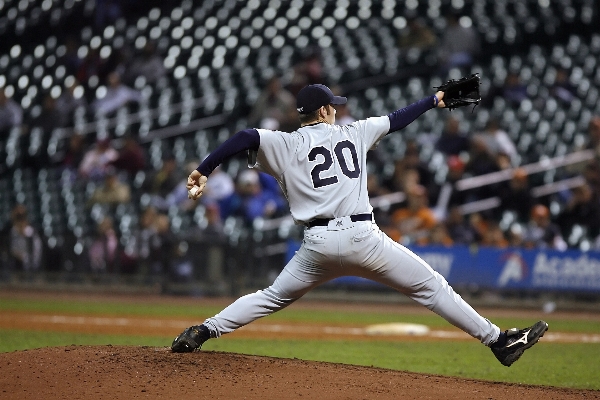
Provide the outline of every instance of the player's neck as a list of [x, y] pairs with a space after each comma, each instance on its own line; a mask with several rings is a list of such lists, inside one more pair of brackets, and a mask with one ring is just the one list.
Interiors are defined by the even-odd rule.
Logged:
[[328, 122], [324, 120], [318, 120], [314, 121], [301, 124], [301, 127], [311, 126], [316, 125], [322, 123], [328, 124]]

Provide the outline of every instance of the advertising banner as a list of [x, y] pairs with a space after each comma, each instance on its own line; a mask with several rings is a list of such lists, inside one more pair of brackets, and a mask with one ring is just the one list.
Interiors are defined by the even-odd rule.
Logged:
[[[452, 285], [461, 286], [477, 285], [481, 288], [566, 291], [581, 292], [600, 292], [600, 252], [595, 251], [585, 252], [574, 250], [561, 251], [549, 250], [531, 250], [512, 248], [503, 249], [483, 247], [454, 246], [450, 247], [434, 246], [409, 246], [409, 249], [425, 261]], [[342, 277], [331, 281], [329, 285], [348, 285], [352, 286], [379, 285], [376, 283], [359, 277]], [[299, 247], [300, 243], [292, 242], [288, 254], [289, 259]]]

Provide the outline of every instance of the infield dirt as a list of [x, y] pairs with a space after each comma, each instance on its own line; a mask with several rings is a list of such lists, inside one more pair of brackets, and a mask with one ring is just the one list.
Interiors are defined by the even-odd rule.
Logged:
[[198, 399], [404, 399], [595, 399], [600, 398], [600, 393], [595, 391], [556, 388], [480, 381], [339, 364], [243, 355], [209, 351], [186, 354], [175, 354], [163, 347], [109, 346], [75, 346], [46, 348], [0, 354], [0, 398], [7, 400], [28, 399]]

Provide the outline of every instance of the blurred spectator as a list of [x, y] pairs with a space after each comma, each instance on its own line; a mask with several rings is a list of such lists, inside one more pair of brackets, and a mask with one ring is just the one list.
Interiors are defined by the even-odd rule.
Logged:
[[147, 207], [140, 216], [139, 227], [129, 241], [126, 247], [122, 265], [123, 272], [128, 273], [140, 273], [150, 276], [166, 272], [173, 255], [174, 238], [170, 230], [170, 224], [169, 219], [166, 215], [159, 213], [153, 207]]
[[296, 110], [296, 102], [295, 98], [290, 92], [283, 88], [279, 77], [275, 76], [268, 81], [267, 86], [263, 91], [255, 103], [249, 117], [249, 125], [265, 129], [278, 130], [286, 132], [291, 132], [299, 127], [298, 114]]
[[293, 96], [296, 96], [299, 91], [305, 86], [311, 84], [325, 84], [324, 68], [322, 64], [321, 53], [319, 48], [312, 48], [302, 60], [294, 65], [292, 80], [289, 86], [289, 89]]
[[21, 106], [11, 98], [7, 98], [6, 92], [4, 88], [0, 88], [0, 137], [7, 136], [11, 128], [22, 125], [23, 119], [23, 112]]
[[166, 75], [166, 70], [164, 66], [164, 61], [162, 57], [157, 54], [155, 42], [148, 41], [144, 47], [140, 55], [134, 57], [126, 72], [127, 82], [133, 83], [137, 77], [141, 76], [145, 78], [147, 84], [152, 84], [154, 83]]
[[180, 184], [183, 178], [177, 169], [176, 158], [171, 154], [165, 154], [162, 160], [162, 164], [159, 170], [152, 173], [149, 178], [145, 181], [143, 189], [150, 193], [165, 198]]
[[[175, 206], [185, 210], [191, 209], [196, 207], [196, 203], [188, 198], [188, 193], [186, 185], [187, 181], [183, 179], [180, 179], [176, 186], [165, 196], [163, 196], [156, 194], [152, 196], [151, 204], [160, 211], [166, 211], [171, 207]], [[192, 161], [186, 164], [186, 175], [189, 175], [198, 166], [198, 162]], [[205, 198], [209, 190], [207, 190], [209, 186], [214, 187], [214, 183], [209, 185], [208, 181], [202, 199], [205, 203]], [[219, 185], [219, 177], [220, 173], [217, 173], [215, 177], [216, 178], [215, 183]], [[215, 174], [214, 170], [209, 179], [211, 182]], [[230, 193], [233, 192], [233, 182], [232, 185], [232, 189]]]
[[95, 204], [100, 204], [115, 205], [127, 203], [131, 200], [131, 191], [128, 185], [119, 181], [116, 169], [112, 167], [107, 168], [104, 183], [96, 189], [88, 201], [88, 206]]
[[397, 241], [401, 243], [425, 243], [430, 234], [431, 229], [435, 226], [437, 222], [432, 210], [428, 208], [427, 190], [421, 185], [415, 185], [408, 188], [406, 192], [407, 200], [406, 206], [395, 211], [392, 215], [392, 223], [399, 235]]
[[491, 118], [487, 123], [483, 132], [477, 134], [476, 137], [481, 138], [484, 142], [488, 150], [494, 157], [501, 153], [508, 155], [513, 162], [518, 153], [514, 143], [506, 131], [500, 128], [498, 121], [495, 119]]
[[[219, 165], [211, 174], [209, 180], [207, 181], [203, 196], [201, 198], [205, 205], [219, 204], [234, 193], [235, 189], [235, 184], [230, 175], [223, 171]], [[195, 164], [194, 169], [198, 166], [198, 163]]]
[[93, 104], [93, 108], [97, 115], [104, 115], [109, 114], [128, 104], [133, 102], [138, 103], [142, 100], [142, 96], [140, 92], [127, 86], [122, 83], [119, 73], [113, 72], [108, 75], [108, 85], [106, 95], [102, 98], [96, 100]]
[[596, 158], [587, 163], [584, 168], [582, 174], [586, 181], [592, 189], [594, 195], [600, 197], [600, 165]]
[[381, 185], [379, 175], [374, 173], [369, 173], [367, 176], [367, 190], [370, 198], [381, 196], [391, 192], [385, 187]]
[[506, 236], [509, 243], [509, 247], [518, 248], [522, 248], [526, 247], [525, 242], [524, 235], [525, 231], [522, 225], [518, 223], [513, 223], [507, 231]]
[[336, 125], [347, 125], [352, 123], [356, 121], [356, 118], [353, 117], [351, 113], [347, 103], [346, 104], [340, 105], [336, 105], [335, 107], [336, 111], [335, 122]]
[[475, 239], [475, 233], [471, 225], [467, 221], [463, 215], [459, 206], [450, 207], [446, 221], [446, 227], [449, 235], [453, 242], [457, 244], [462, 244], [469, 245], [474, 243]]
[[487, 228], [484, 233], [480, 245], [485, 246], [500, 248], [507, 248], [509, 245], [509, 243], [505, 236], [503, 232], [496, 221], [490, 220], [487, 223]]
[[[471, 148], [468, 161], [465, 166], [465, 175], [478, 176], [498, 171], [499, 169], [493, 154], [489, 150], [483, 138], [475, 136], [471, 141]], [[471, 200], [483, 199], [497, 195], [497, 185], [486, 185], [470, 190], [469, 193]]]
[[476, 135], [471, 141], [471, 146], [469, 156], [469, 160], [465, 166], [465, 171], [473, 176], [477, 176], [498, 171], [498, 167], [493, 154], [488, 148], [486, 140], [480, 135]]
[[466, 203], [469, 199], [470, 191], [466, 190], [461, 191], [457, 190], [455, 186], [457, 182], [464, 178], [465, 164], [459, 156], [450, 156], [447, 160], [448, 172], [446, 178], [446, 184], [450, 184], [452, 189], [447, 205], [451, 207], [454, 206], [459, 206]]
[[595, 151], [597, 155], [600, 155], [600, 116], [594, 116], [590, 121], [588, 125], [588, 137], [586, 145], [586, 149], [590, 149]]
[[437, 223], [431, 230], [429, 236], [427, 240], [428, 245], [449, 247], [455, 244], [451, 237], [445, 224], [443, 223]]
[[512, 179], [507, 183], [501, 185], [498, 192], [501, 200], [501, 204], [499, 208], [500, 212], [507, 210], [516, 212], [518, 220], [521, 222], [525, 222], [529, 219], [531, 210], [534, 204], [534, 199], [530, 192], [530, 188], [528, 180], [528, 175], [521, 167], [514, 170]]
[[449, 116], [446, 120], [444, 129], [441, 134], [435, 145], [436, 149], [446, 155], [459, 155], [463, 152], [468, 152], [469, 148], [469, 139], [465, 133], [460, 128], [460, 122], [455, 116]]
[[[375, 173], [367, 173], [367, 188], [368, 194], [371, 199], [388, 194], [389, 194], [389, 190], [381, 184], [379, 175]], [[390, 225], [390, 216], [389, 214], [390, 206], [383, 206], [373, 209], [374, 217], [377, 222], [380, 226], [386, 226]]]
[[267, 191], [276, 196], [283, 196], [282, 190], [277, 181], [274, 177], [266, 173], [259, 171], [258, 173], [259, 177], [259, 181], [261, 186], [264, 191]]
[[285, 212], [286, 202], [281, 196], [276, 195], [270, 191], [265, 191], [261, 186], [258, 172], [254, 170], [248, 169], [240, 172], [236, 182], [236, 192], [222, 202], [222, 219], [226, 219], [229, 215], [243, 217], [247, 224], [251, 224], [257, 218], [270, 218], [280, 216]]
[[576, 87], [570, 80], [567, 70], [561, 68], [557, 70], [555, 81], [551, 88], [550, 92], [552, 96], [561, 102], [566, 106], [569, 106], [576, 96], [577, 91]]
[[451, 68], [459, 68], [466, 71], [474, 62], [480, 51], [480, 44], [479, 37], [476, 30], [472, 26], [469, 20], [461, 18], [459, 19], [457, 13], [449, 13], [446, 18], [447, 25], [441, 35], [438, 58], [442, 69], [440, 74], [445, 75]]
[[78, 132], [74, 132], [69, 139], [68, 146], [66, 150], [62, 155], [62, 159], [56, 159], [55, 161], [60, 163], [62, 167], [69, 170], [74, 172], [76, 174], [83, 159], [85, 155], [85, 145], [84, 136]]
[[593, 161], [584, 161], [569, 165], [565, 168], [569, 174], [574, 175], [572, 176], [583, 174], [587, 165], [591, 163], [598, 163], [600, 159], [600, 116], [593, 116], [588, 123], [588, 134], [585, 143], [579, 146], [576, 146], [575, 151], [588, 150], [595, 151], [596, 157]]
[[41, 111], [39, 115], [31, 120], [28, 124], [32, 127], [38, 127], [42, 128], [46, 136], [50, 135], [55, 128], [62, 126], [63, 121], [62, 116], [56, 106], [56, 100], [52, 96], [48, 94], [44, 98]]
[[112, 165], [118, 169], [128, 172], [130, 177], [134, 176], [139, 171], [144, 170], [146, 163], [146, 159], [144, 150], [135, 137], [131, 134], [127, 134], [123, 139], [123, 145], [119, 152], [117, 159], [112, 162]]
[[568, 237], [575, 225], [579, 225], [586, 228], [587, 234], [593, 237], [597, 236], [600, 232], [600, 204], [598, 200], [598, 196], [594, 194], [593, 190], [587, 182], [583, 185], [573, 188], [571, 192], [571, 196], [558, 216], [556, 221], [561, 228], [564, 237]]
[[[437, 193], [435, 186], [434, 176], [428, 167], [426, 163], [422, 162], [419, 155], [419, 149], [415, 141], [408, 141], [405, 153], [403, 158], [395, 162], [395, 167], [394, 172], [391, 178], [387, 180], [384, 184], [391, 192], [402, 191], [406, 190], [406, 181], [409, 179], [423, 186], [432, 193]], [[408, 171], [410, 170], [416, 171], [417, 175], [415, 178], [413, 173]]]
[[483, 96], [481, 104], [484, 107], [489, 108], [493, 107], [495, 98], [502, 98], [507, 102], [507, 106], [515, 108], [519, 106], [523, 100], [528, 99], [529, 95], [527, 90], [527, 86], [521, 82], [521, 78], [517, 72], [508, 72], [502, 84], [496, 84], [491, 87], [487, 95]]
[[415, 48], [423, 51], [431, 49], [437, 45], [437, 37], [433, 31], [429, 28], [421, 18], [412, 16], [407, 18], [407, 23], [406, 28], [401, 31], [398, 40], [398, 47], [402, 50], [408, 50], [412, 48]]
[[98, 224], [96, 233], [89, 248], [88, 253], [90, 264], [90, 268], [92, 272], [115, 272], [119, 258], [119, 242], [113, 226], [113, 220], [109, 217], [104, 217]]
[[176, 282], [188, 282], [194, 279], [194, 266], [199, 262], [191, 253], [189, 243], [183, 239], [173, 245], [172, 257], [169, 261], [169, 280]]
[[522, 83], [520, 77], [518, 73], [509, 73], [506, 78], [504, 86], [502, 89], [502, 95], [507, 102], [514, 107], [518, 107], [522, 101], [528, 98], [527, 87], [526, 85]]
[[12, 227], [10, 228], [9, 243], [10, 254], [12, 263], [16, 269], [27, 271], [35, 271], [41, 269], [42, 259], [42, 252], [43, 246], [41, 238], [34, 228], [30, 225], [27, 215], [27, 210], [24, 206], [19, 204], [12, 209], [11, 218]]
[[60, 122], [61, 126], [73, 126], [73, 115], [76, 109], [80, 107], [87, 109], [87, 103], [83, 94], [75, 93], [79, 83], [77, 81], [73, 81], [70, 85], [66, 85], [60, 96], [56, 100], [56, 109], [60, 115]]
[[405, 192], [411, 187], [420, 184], [420, 178], [418, 170], [414, 169], [405, 169], [400, 159], [395, 162], [395, 167], [394, 172], [390, 179], [386, 180], [383, 185], [386, 190], [390, 192]]
[[105, 176], [107, 170], [111, 163], [115, 161], [118, 157], [118, 152], [112, 147], [109, 139], [99, 139], [94, 147], [86, 152], [79, 166], [79, 172], [82, 177], [94, 180], [102, 180]]
[[[510, 156], [502, 152], [501, 152], [496, 155], [496, 164], [501, 172], [503, 170], [508, 170], [513, 168], [512, 162]], [[516, 161], [515, 164], [517, 164]]]
[[525, 247], [530, 248], [553, 249], [563, 251], [567, 249], [567, 245], [563, 238], [558, 226], [551, 222], [549, 210], [546, 206], [539, 204], [531, 208], [531, 217], [523, 235], [523, 240]]
[[468, 223], [470, 228], [474, 234], [474, 239], [476, 243], [481, 243], [486, 235], [489, 228], [489, 223], [487, 219], [483, 217], [482, 213], [476, 212], [471, 214], [467, 217]]

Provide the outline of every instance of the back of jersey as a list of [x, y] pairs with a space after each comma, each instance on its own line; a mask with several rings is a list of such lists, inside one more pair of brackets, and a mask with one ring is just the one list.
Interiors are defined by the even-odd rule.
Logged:
[[376, 117], [343, 126], [321, 123], [305, 126], [290, 134], [258, 129], [261, 139], [257, 159], [257, 167], [274, 176], [279, 182], [288, 200], [293, 218], [300, 223], [305, 223], [315, 218], [334, 218], [371, 212], [366, 185], [366, 153], [389, 129], [389, 119], [385, 117]]

